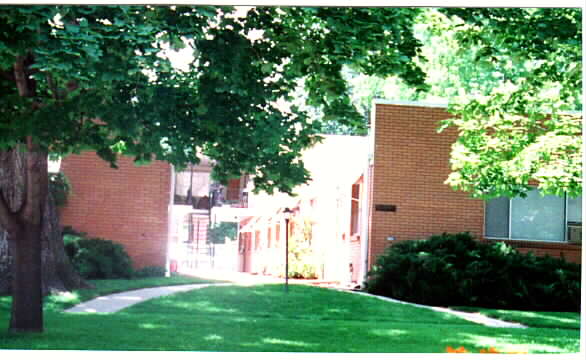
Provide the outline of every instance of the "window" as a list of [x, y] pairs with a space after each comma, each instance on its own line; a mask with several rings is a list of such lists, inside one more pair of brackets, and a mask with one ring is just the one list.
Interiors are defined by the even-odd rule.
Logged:
[[358, 233], [360, 229], [360, 184], [352, 184], [351, 207], [350, 235], [353, 235]]
[[279, 245], [280, 239], [280, 224], [277, 223], [275, 226], [275, 247], [278, 248], [279, 248], [280, 244]]
[[268, 228], [267, 237], [267, 248], [271, 248], [272, 242], [272, 231], [271, 227]]
[[259, 250], [260, 248], [260, 232], [261, 231], [257, 230], [255, 232], [255, 244], [254, 248], [255, 250]]
[[568, 225], [581, 225], [581, 197], [574, 199], [550, 195], [542, 196], [536, 188], [528, 193], [526, 198], [515, 198], [499, 197], [486, 202], [485, 213], [485, 234], [487, 238], [493, 238], [519, 240], [529, 240], [563, 242], [568, 241]]

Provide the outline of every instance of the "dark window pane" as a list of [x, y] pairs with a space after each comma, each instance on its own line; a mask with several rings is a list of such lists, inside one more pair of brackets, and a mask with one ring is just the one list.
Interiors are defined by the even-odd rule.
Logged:
[[565, 217], [565, 203], [564, 198], [551, 195], [542, 196], [536, 188], [527, 193], [527, 198], [514, 198], [512, 201], [511, 230], [513, 239], [533, 240], [556, 241], [564, 241], [565, 227], [564, 219]]
[[576, 198], [568, 198], [568, 217], [567, 221], [570, 222], [581, 223], [582, 221], [582, 196], [580, 196]]
[[486, 202], [485, 215], [485, 237], [504, 238], [509, 238], [509, 208], [510, 202], [508, 197], [497, 197]]

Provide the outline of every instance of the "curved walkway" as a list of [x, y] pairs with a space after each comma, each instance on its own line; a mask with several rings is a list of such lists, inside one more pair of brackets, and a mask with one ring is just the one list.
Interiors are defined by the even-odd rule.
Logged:
[[[231, 282], [227, 283], [193, 284], [156, 287], [128, 291], [98, 297], [89, 301], [79, 304], [64, 311], [70, 313], [112, 313], [146, 300], [153, 298], [196, 289], [212, 286], [241, 285], [249, 286], [261, 284], [282, 283], [282, 279], [239, 273], [235, 273], [232, 275], [224, 273], [222, 276], [210, 276], [210, 273], [204, 275], [200, 273], [198, 277], [229, 281]], [[335, 290], [373, 297], [386, 301], [414, 306], [431, 310], [450, 314], [475, 323], [489, 327], [512, 328], [527, 328], [527, 326], [517, 323], [508, 322], [488, 317], [481, 314], [464, 312], [441, 307], [430, 306], [406, 302], [390, 298], [379, 296], [357, 291], [350, 291], [344, 288], [328, 287]], [[295, 281], [291, 283], [307, 283], [311, 284], [313, 282]]]
[[143, 301], [153, 298], [191, 290], [203, 288], [212, 285], [216, 286], [221, 285], [228, 285], [226, 284], [189, 284], [187, 285], [178, 285], [147, 288], [140, 289], [100, 296], [94, 299], [79, 304], [66, 310], [67, 313], [113, 313]]
[[506, 328], [528, 328], [524, 324], [509, 322], [488, 317], [479, 313], [472, 313], [454, 310], [447, 308], [417, 304], [386, 297], [371, 294], [362, 292], [355, 292], [355, 293], [366, 296], [374, 297], [385, 301], [403, 304], [411, 305], [416, 307], [423, 308], [446, 313], [459, 317], [465, 320], [489, 327]]

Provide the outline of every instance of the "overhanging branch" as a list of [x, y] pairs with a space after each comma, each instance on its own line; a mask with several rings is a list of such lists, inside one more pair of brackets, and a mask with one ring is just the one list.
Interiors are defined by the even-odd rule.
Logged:
[[16, 85], [20, 96], [23, 97], [30, 97], [30, 90], [28, 86], [28, 83], [25, 68], [25, 56], [18, 56], [14, 65], [14, 76]]

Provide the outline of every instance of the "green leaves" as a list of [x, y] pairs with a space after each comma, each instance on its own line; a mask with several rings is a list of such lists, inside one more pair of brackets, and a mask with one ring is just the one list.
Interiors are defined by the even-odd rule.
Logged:
[[[532, 184], [537, 184], [543, 194], [580, 194], [582, 178], [582, 116], [568, 114], [568, 111], [582, 109], [582, 77], [570, 69], [581, 68], [581, 12], [577, 9], [441, 9], [444, 14], [455, 15], [471, 26], [461, 26], [455, 35], [463, 51], [472, 45], [476, 52], [470, 65], [481, 65], [490, 73], [503, 74], [502, 78], [488, 79], [487, 85], [476, 90], [468, 89], [453, 101], [449, 111], [458, 117], [444, 123], [459, 130], [459, 141], [453, 147], [451, 163], [453, 172], [446, 182], [457, 189], [471, 192], [475, 196], [487, 198], [499, 196], [523, 196]], [[477, 79], [484, 75], [477, 66], [474, 74]], [[565, 25], [562, 31], [557, 21]]]
[[[301, 151], [318, 140], [317, 133], [335, 127], [349, 133], [365, 133], [365, 119], [351, 101], [347, 70], [381, 77], [396, 76], [416, 94], [426, 90], [422, 44], [415, 34], [414, 23], [423, 10], [406, 8], [337, 8], [255, 7], [236, 19], [233, 7], [66, 6], [17, 6], [0, 8], [0, 74], [10, 73], [17, 56], [25, 56], [34, 96], [22, 100], [13, 81], [0, 76], [1, 145], [8, 146], [30, 135], [50, 150], [62, 153], [92, 149], [114, 165], [119, 151], [143, 161], [156, 158], [179, 165], [197, 161], [201, 152], [217, 162], [215, 177], [224, 181], [243, 173], [254, 174], [257, 189], [292, 192], [295, 185], [310, 179], [299, 159]], [[464, 62], [475, 56], [490, 72], [491, 86], [481, 87], [474, 80], [466, 91], [477, 96], [477, 90], [492, 89], [459, 110], [463, 121], [451, 124], [463, 127], [457, 166], [461, 174], [456, 182], [486, 192], [494, 179], [505, 176], [508, 180], [525, 169], [544, 179], [570, 163], [570, 159], [556, 157], [563, 144], [568, 152], [581, 144], [563, 140], [558, 148], [542, 147], [538, 157], [550, 165], [541, 168], [529, 164], [530, 155], [519, 157], [525, 145], [544, 143], [534, 117], [546, 110], [557, 114], [582, 98], [574, 89], [581, 84], [581, 59], [575, 56], [577, 20], [572, 11], [484, 9], [465, 10], [453, 9], [452, 15], [461, 17], [462, 30], [453, 30], [461, 44], [474, 44], [473, 52]], [[176, 70], [162, 50], [184, 48], [187, 40], [198, 55], [186, 71]], [[288, 109], [281, 107], [283, 99], [296, 99], [298, 85], [302, 83], [307, 96]], [[523, 81], [508, 81], [515, 87], [504, 91], [497, 80], [500, 76], [523, 75]], [[567, 137], [574, 128], [555, 125], [560, 117], [555, 115], [547, 128]], [[514, 130], [510, 137], [490, 129], [528, 125], [531, 131]], [[485, 158], [502, 167], [480, 171], [479, 164], [487, 151], [494, 152]], [[499, 114], [528, 114], [528, 123], [519, 124]], [[508, 15], [520, 17], [509, 30], [503, 23]], [[469, 79], [476, 70], [470, 64], [459, 68]], [[304, 108], [323, 114], [318, 121], [311, 121]], [[529, 40], [520, 35], [525, 31], [546, 35]], [[553, 16], [560, 16], [563, 28], [552, 23]], [[472, 174], [486, 174], [486, 180], [473, 179]], [[566, 63], [555, 61], [558, 56], [572, 60]], [[571, 159], [572, 170], [580, 161]], [[548, 27], [535, 26], [543, 21]], [[487, 34], [477, 31], [484, 26]]]

